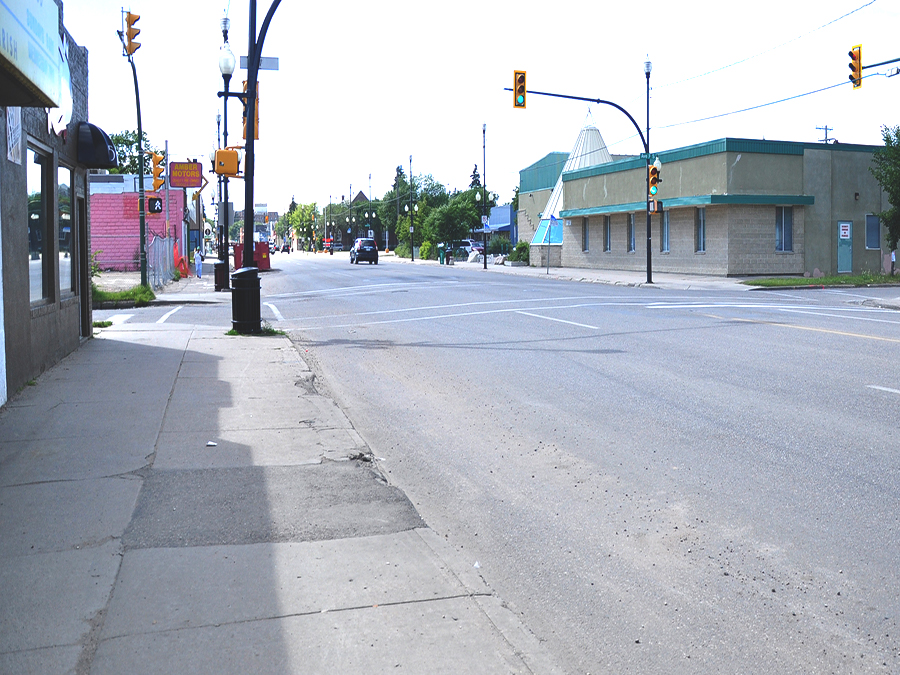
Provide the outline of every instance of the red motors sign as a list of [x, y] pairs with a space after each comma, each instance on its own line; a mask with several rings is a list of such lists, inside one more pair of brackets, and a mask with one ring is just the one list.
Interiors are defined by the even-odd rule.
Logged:
[[198, 188], [202, 187], [202, 164], [199, 162], [170, 162], [168, 166], [168, 178], [170, 187], [183, 188]]

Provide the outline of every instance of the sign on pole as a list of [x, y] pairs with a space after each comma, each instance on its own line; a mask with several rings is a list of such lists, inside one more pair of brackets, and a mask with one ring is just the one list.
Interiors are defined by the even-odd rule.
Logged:
[[203, 182], [203, 177], [202, 164], [199, 162], [170, 162], [168, 166], [168, 177], [170, 187], [185, 188], [198, 188], [202, 186]]

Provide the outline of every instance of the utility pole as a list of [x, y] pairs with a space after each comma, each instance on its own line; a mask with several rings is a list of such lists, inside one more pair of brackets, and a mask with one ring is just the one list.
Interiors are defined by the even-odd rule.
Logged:
[[139, 187], [139, 235], [140, 239], [139, 254], [139, 261], [142, 286], [148, 286], [146, 246], [146, 222], [144, 176], [144, 159], [142, 122], [138, 80], [133, 55], [141, 45], [133, 39], [141, 32], [134, 26], [141, 16], [126, 11], [127, 29], [118, 31], [126, 55], [131, 67], [133, 74], [137, 116], [137, 132]]

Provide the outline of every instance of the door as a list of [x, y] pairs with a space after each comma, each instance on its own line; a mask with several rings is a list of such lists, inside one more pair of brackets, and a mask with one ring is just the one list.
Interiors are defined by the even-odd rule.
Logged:
[[837, 265], [837, 273], [851, 273], [853, 268], [852, 265], [852, 221], [838, 221], [838, 228]]

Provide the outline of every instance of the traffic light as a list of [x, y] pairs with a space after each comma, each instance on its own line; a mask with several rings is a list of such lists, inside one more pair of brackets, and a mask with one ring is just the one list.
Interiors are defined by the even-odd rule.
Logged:
[[526, 108], [526, 71], [514, 71], [514, 108]]
[[148, 209], [149, 213], [162, 213], [162, 202], [161, 198], [157, 197], [149, 197], [148, 200]]
[[165, 158], [164, 156], [151, 151], [146, 151], [151, 155], [152, 163], [153, 185], [153, 191], [158, 191], [160, 187], [164, 185], [166, 181], [161, 176], [165, 168], [161, 164]]
[[[254, 140], [259, 140], [259, 90], [260, 86], [258, 81], [256, 87], [255, 112], [254, 135]], [[246, 140], [247, 136], [247, 108], [246, 95], [243, 101], [244, 105], [243, 116], [243, 139]], [[247, 81], [243, 81], [243, 89], [245, 96], [247, 91], [248, 85]]]
[[851, 59], [850, 63], [848, 64], [851, 71], [849, 78], [853, 83], [853, 88], [856, 89], [861, 87], [862, 81], [862, 69], [863, 69], [861, 57], [861, 45], [855, 45], [848, 54]]
[[659, 170], [656, 166], [652, 165], [649, 168], [649, 195], [656, 195], [658, 191], [658, 185], [660, 181]]
[[140, 18], [140, 16], [126, 11], [126, 22], [127, 26], [126, 31], [126, 44], [125, 48], [128, 55], [132, 55], [142, 44], [133, 39], [141, 32], [140, 29], [135, 27], [134, 25]]
[[234, 149], [226, 148], [228, 149], [217, 149], [215, 155], [215, 173], [227, 176], [237, 176], [238, 174], [240, 159], [238, 151]]

